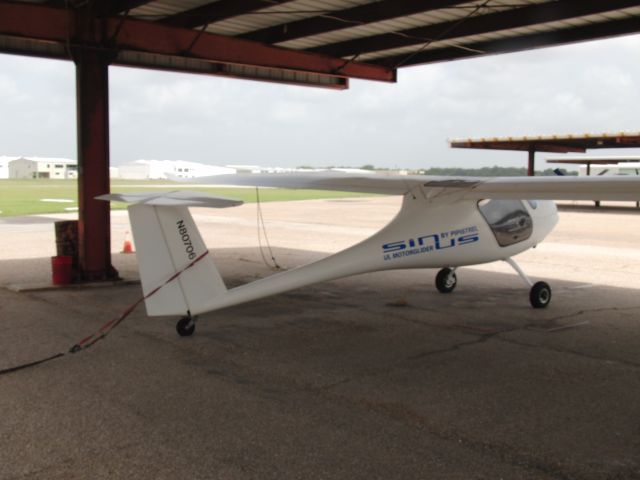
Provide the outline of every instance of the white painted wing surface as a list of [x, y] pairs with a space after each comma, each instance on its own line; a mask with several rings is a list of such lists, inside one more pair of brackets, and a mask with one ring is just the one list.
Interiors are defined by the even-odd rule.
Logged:
[[463, 194], [463, 198], [472, 199], [492, 198], [519, 199], [582, 200], [605, 200], [636, 201], [640, 200], [640, 176], [583, 177], [556, 176], [558, 177], [498, 177], [486, 179]]
[[194, 178], [187, 181], [202, 184], [270, 187], [296, 189], [311, 189], [366, 193], [393, 194], [401, 195], [422, 184], [427, 177], [373, 174], [369, 175], [355, 175], [338, 172], [320, 172], [316, 173], [251, 174], [236, 174]]
[[194, 206], [218, 208], [223, 208], [242, 205], [244, 201], [224, 197], [208, 195], [200, 192], [186, 191], [170, 191], [172, 192], [142, 193], [117, 193], [107, 194], [96, 197], [98, 199], [108, 201], [116, 201], [128, 203], [153, 205], [158, 206]]
[[453, 177], [431, 176], [373, 175], [354, 175], [335, 172], [327, 173], [314, 173], [221, 175], [210, 177], [201, 177], [190, 181], [223, 185], [256, 186], [301, 189], [313, 189], [385, 194], [403, 195], [415, 188], [421, 188], [428, 194], [433, 193], [435, 198], [442, 197], [442, 201], [454, 201], [458, 199], [508, 198], [514, 199], [589, 200], [640, 200], [640, 177], [632, 176], [600, 177], [578, 177], [568, 176], [546, 177]]

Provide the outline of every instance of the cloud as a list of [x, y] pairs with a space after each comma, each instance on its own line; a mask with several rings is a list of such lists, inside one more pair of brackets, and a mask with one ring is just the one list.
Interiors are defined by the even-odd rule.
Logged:
[[0, 55], [0, 133], [1, 155], [8, 154], [74, 158], [76, 147], [75, 130], [76, 132], [74, 81], [73, 65], [68, 62], [45, 60], [6, 55]]
[[294, 123], [308, 120], [309, 113], [307, 104], [297, 101], [291, 101], [281, 100], [272, 105], [271, 115], [271, 119], [277, 122], [286, 123]]
[[[640, 130], [637, 107], [640, 103], [640, 64], [634, 60], [640, 48], [640, 34], [603, 41], [402, 69], [397, 84], [352, 80], [349, 91], [335, 91], [205, 76], [116, 67], [110, 68], [111, 142], [112, 163], [117, 164], [141, 158], [179, 159], [219, 163], [258, 163], [268, 165], [374, 165], [409, 167], [441, 166], [524, 165], [522, 153], [450, 150], [447, 139], [466, 137], [551, 134]], [[4, 150], [0, 154], [25, 154], [47, 156], [75, 156], [75, 76], [73, 63], [0, 55], [0, 144]]]

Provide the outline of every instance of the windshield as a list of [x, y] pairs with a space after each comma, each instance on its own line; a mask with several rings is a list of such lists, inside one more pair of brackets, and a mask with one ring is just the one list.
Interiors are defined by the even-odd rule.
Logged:
[[500, 246], [508, 246], [528, 239], [532, 235], [533, 225], [531, 217], [522, 202], [518, 200], [481, 200], [478, 204], [479, 209], [485, 219], [492, 230], [497, 241]]

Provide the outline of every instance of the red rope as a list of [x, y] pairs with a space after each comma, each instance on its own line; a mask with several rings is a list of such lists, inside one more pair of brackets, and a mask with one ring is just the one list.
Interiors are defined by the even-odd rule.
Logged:
[[73, 354], [87, 349], [93, 346], [94, 344], [103, 339], [115, 329], [119, 325], [143, 302], [155, 294], [165, 286], [169, 284], [195, 265], [209, 253], [206, 249], [205, 252], [199, 256], [186, 266], [174, 274], [166, 281], [143, 296], [124, 310], [120, 316], [110, 320], [103, 325], [94, 333], [84, 338], [75, 344], [66, 352], [62, 352], [43, 359], [12, 367], [6, 369], [0, 370], [0, 375], [6, 374], [44, 363], [64, 356], [70, 353]]
[[140, 298], [126, 309], [119, 317], [108, 321], [95, 333], [83, 339], [70, 348], [69, 353], [76, 353], [91, 347], [97, 342], [105, 337], [125, 319], [143, 302], [155, 294], [164, 287], [176, 279], [186, 271], [191, 268], [208, 254], [208, 250], [204, 250], [206, 251], [195, 259], [185, 267], [174, 274], [162, 284], [152, 290], [147, 294]]

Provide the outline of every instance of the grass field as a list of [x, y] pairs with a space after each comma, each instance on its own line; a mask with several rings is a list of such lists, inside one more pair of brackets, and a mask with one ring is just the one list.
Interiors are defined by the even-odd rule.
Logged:
[[[14, 180], [0, 179], [0, 217], [61, 213], [77, 210], [77, 180], [50, 180], [46, 179], [28, 180]], [[169, 181], [141, 181], [113, 180], [111, 184], [111, 192], [151, 192], [168, 191], [180, 189], [191, 189], [212, 194], [235, 198], [248, 202], [256, 202], [256, 192], [254, 188], [215, 188], [181, 184]], [[297, 190], [261, 188], [260, 193], [260, 200], [265, 202], [272, 201], [286, 201], [364, 196], [364, 194], [315, 190]], [[116, 209], [125, 208], [124, 204], [113, 202], [111, 208]]]

